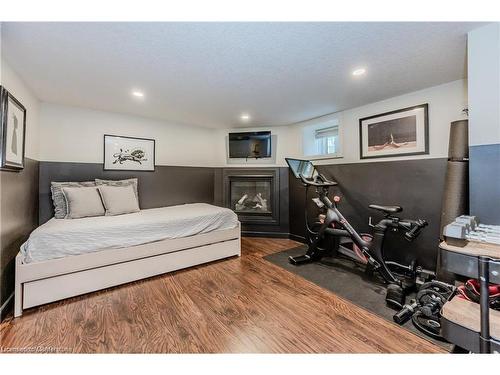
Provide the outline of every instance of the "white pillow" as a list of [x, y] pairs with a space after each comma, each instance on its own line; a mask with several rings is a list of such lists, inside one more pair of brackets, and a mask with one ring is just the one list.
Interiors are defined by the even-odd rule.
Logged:
[[65, 198], [62, 189], [66, 187], [95, 187], [96, 183], [93, 181], [87, 181], [85, 182], [51, 182], [51, 191], [54, 208], [54, 217], [57, 219], [63, 219], [67, 217], [68, 211]]
[[132, 213], [140, 211], [137, 196], [136, 196], [132, 185], [124, 186], [110, 186], [102, 185], [97, 187], [100, 194], [106, 211], [104, 215], [111, 216]]
[[109, 180], [95, 179], [95, 184], [97, 185], [118, 186], [123, 186], [132, 185], [134, 189], [135, 194], [138, 198], [138, 178], [129, 178], [131, 179], [119, 180]]
[[96, 187], [63, 187], [62, 190], [66, 204], [67, 210], [66, 219], [74, 219], [86, 217], [102, 216], [106, 213], [99, 193]]

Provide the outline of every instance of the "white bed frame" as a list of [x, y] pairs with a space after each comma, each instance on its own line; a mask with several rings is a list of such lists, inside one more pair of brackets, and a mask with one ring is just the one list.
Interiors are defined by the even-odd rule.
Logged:
[[211, 232], [184, 238], [170, 239], [126, 248], [112, 249], [62, 258], [30, 263], [23, 263], [23, 256], [20, 252], [16, 257], [15, 288], [15, 301], [14, 316], [18, 317], [22, 315], [24, 309], [95, 291], [216, 260], [241, 255], [241, 232], [239, 222], [236, 228]]

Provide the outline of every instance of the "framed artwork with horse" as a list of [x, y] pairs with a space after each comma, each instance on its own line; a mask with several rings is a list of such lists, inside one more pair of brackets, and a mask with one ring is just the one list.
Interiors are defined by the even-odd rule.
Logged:
[[155, 140], [153, 139], [130, 137], [124, 136], [110, 135], [106, 134], [104, 137], [104, 170], [146, 171], [155, 171]]

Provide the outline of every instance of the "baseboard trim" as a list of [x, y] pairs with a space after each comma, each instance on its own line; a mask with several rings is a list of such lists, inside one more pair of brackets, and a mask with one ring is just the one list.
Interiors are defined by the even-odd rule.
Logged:
[[243, 237], [254, 237], [275, 238], [286, 238], [297, 241], [302, 243], [306, 243], [306, 241], [305, 237], [304, 237], [290, 233], [276, 232], [268, 232], [246, 231], [242, 231], [241, 233]]
[[289, 239], [304, 243], [306, 243], [306, 241], [305, 237], [304, 237], [290, 233], [289, 234]]
[[289, 233], [275, 232], [267, 232], [247, 231], [242, 231], [241, 233], [243, 237], [254, 237], [275, 238], [289, 238]]
[[6, 300], [0, 307], [0, 322], [2, 321], [9, 310], [11, 302], [12, 304], [14, 300], [14, 292], [12, 292]]

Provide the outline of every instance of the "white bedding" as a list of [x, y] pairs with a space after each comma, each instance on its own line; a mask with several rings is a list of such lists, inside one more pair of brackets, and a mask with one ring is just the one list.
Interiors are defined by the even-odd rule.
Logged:
[[231, 210], [202, 203], [141, 210], [140, 212], [116, 216], [105, 216], [76, 219], [57, 219], [53, 218], [33, 231], [27, 241], [21, 247], [25, 263], [40, 261], [93, 252], [111, 248], [123, 248], [168, 239], [186, 237], [214, 231], [235, 228], [238, 223], [237, 215]]

